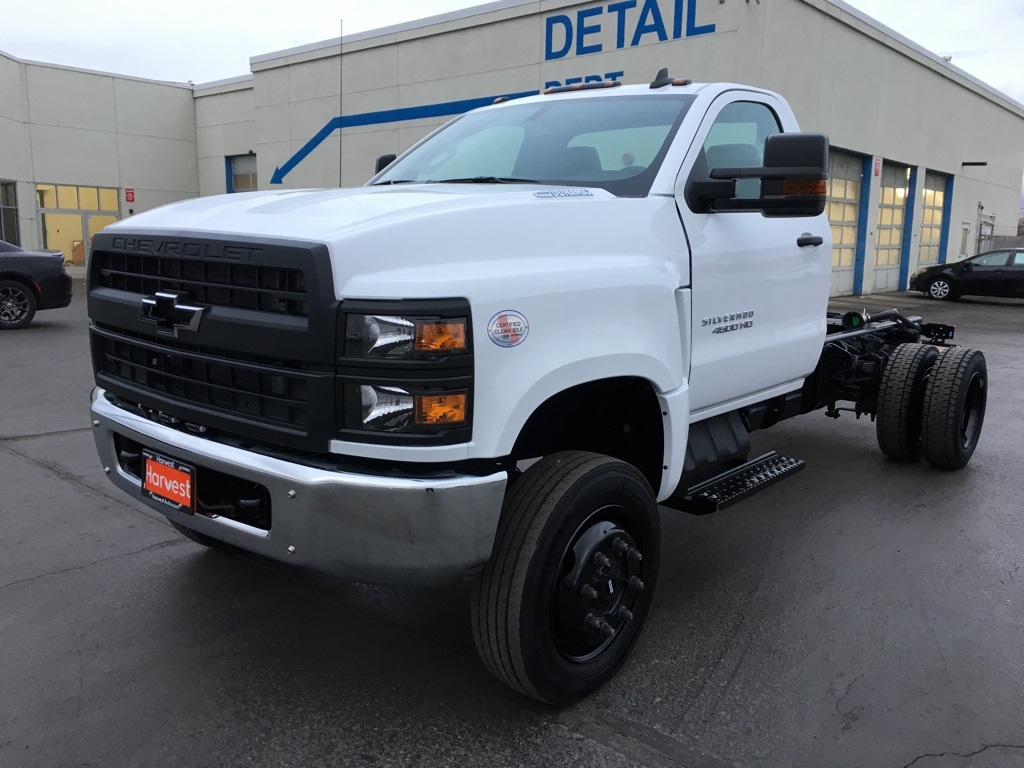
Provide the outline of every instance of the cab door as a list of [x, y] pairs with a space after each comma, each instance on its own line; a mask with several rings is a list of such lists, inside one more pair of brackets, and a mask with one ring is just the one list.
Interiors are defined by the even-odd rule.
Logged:
[[[795, 122], [787, 106], [765, 94], [731, 90], [713, 102], [686, 157], [676, 184], [676, 201], [690, 246], [692, 311], [690, 389], [691, 412], [699, 418], [798, 389], [818, 362], [824, 337], [831, 265], [831, 235], [824, 215], [804, 217], [766, 217], [760, 212], [695, 212], [685, 198], [687, 180], [708, 180], [712, 167], [762, 167], [766, 138], [789, 124], [795, 131]], [[760, 179], [737, 181], [737, 198], [759, 198]]]

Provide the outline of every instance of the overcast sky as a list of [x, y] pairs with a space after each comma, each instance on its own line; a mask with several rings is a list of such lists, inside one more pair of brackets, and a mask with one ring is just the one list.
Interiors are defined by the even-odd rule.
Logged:
[[[248, 57], [336, 37], [342, 17], [346, 35], [480, 4], [474, 0], [172, 0], [0, 0], [0, 49], [17, 57], [163, 80], [205, 82], [249, 73]], [[1024, 87], [1019, 52], [1024, 44], [1024, 2], [1017, 0], [848, 0], [852, 5], [937, 54], [953, 56], [953, 64], [1024, 103]]]

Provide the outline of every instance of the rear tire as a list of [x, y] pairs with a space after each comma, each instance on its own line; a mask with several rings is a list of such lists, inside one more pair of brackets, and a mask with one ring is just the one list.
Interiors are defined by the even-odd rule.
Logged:
[[928, 286], [926, 293], [931, 298], [938, 300], [951, 300], [957, 298], [956, 293], [951, 283], [945, 277], [939, 277], [932, 280]]
[[928, 376], [938, 356], [935, 347], [919, 344], [908, 343], [899, 345], [890, 357], [884, 369], [878, 395], [876, 421], [876, 435], [880, 451], [891, 459], [904, 462], [917, 462], [921, 457], [921, 413]]
[[649, 483], [636, 467], [606, 456], [579, 451], [566, 451], [545, 457], [525, 471], [506, 497], [492, 556], [472, 594], [471, 613], [475, 643], [486, 666], [499, 680], [529, 697], [558, 706], [569, 705], [595, 690], [614, 675], [630, 653], [651, 608], [660, 562], [660, 523], [657, 504]]
[[171, 520], [168, 521], [171, 527], [190, 540], [213, 550], [228, 552], [236, 549], [231, 545], [205, 535]]
[[37, 310], [37, 302], [34, 294], [25, 284], [12, 280], [1, 280], [0, 285], [0, 330], [14, 330], [23, 328], [31, 322]]
[[970, 461], [981, 435], [987, 402], [987, 368], [984, 356], [980, 351], [953, 347], [940, 356], [933, 369], [925, 392], [922, 414], [922, 445], [925, 458], [934, 467], [953, 470], [962, 468]]

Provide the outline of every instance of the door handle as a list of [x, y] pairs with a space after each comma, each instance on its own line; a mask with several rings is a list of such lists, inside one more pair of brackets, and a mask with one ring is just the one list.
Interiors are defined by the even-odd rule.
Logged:
[[808, 246], [817, 246], [822, 245], [824, 241], [822, 236], [815, 236], [808, 233], [803, 233], [797, 240], [797, 245], [802, 248]]

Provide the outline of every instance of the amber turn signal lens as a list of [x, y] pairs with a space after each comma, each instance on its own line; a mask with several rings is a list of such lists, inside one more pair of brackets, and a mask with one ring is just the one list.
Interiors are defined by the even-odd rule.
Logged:
[[459, 393], [433, 394], [425, 394], [417, 395], [415, 399], [415, 423], [421, 425], [440, 425], [445, 424], [456, 425], [465, 423], [467, 419], [467, 395], [464, 391]]
[[428, 353], [447, 352], [465, 352], [467, 348], [466, 325], [465, 320], [444, 321], [417, 323], [415, 329], [415, 351]]
[[807, 180], [787, 179], [782, 182], [782, 195], [825, 195], [827, 191], [827, 185], [825, 179], [815, 180], [811, 179]]

